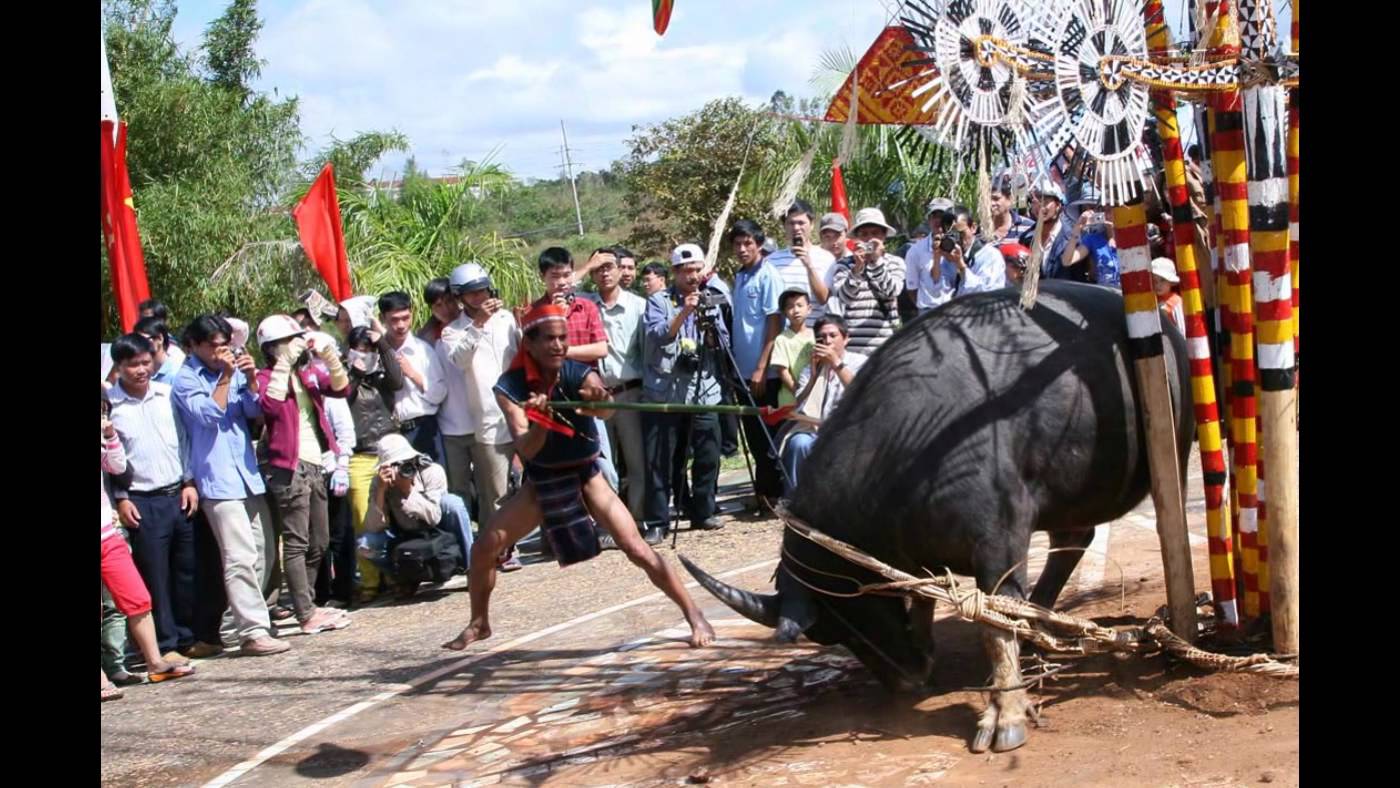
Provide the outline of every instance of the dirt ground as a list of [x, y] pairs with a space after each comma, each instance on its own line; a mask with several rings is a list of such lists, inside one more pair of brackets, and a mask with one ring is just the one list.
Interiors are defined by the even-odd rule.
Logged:
[[[416, 786], [439, 785], [971, 785], [1295, 785], [1299, 782], [1298, 683], [1243, 675], [1207, 675], [1159, 657], [1121, 658], [1105, 655], [1074, 661], [1034, 695], [1042, 716], [1027, 745], [1012, 753], [973, 755], [966, 748], [985, 695], [964, 688], [985, 685], [988, 668], [976, 629], [939, 610], [937, 692], [924, 698], [891, 696], [844, 649], [774, 643], [768, 630], [740, 619], [701, 591], [693, 590], [721, 637], [709, 649], [688, 649], [678, 615], [617, 552], [565, 571], [541, 563], [500, 579], [495, 638], [458, 656], [437, 649], [466, 620], [466, 593], [429, 594], [423, 599], [357, 611], [355, 627], [334, 634], [294, 638], [292, 653], [262, 660], [220, 658], [203, 662], [197, 679], [129, 690], [127, 699], [103, 707], [103, 783], [114, 785], [220, 785]], [[1063, 594], [1059, 607], [1112, 624], [1147, 618], [1165, 601], [1150, 500], [1134, 513], [1107, 527]], [[776, 522], [734, 516], [743, 490], [727, 485], [727, 527], [719, 532], [682, 534], [678, 551], [743, 588], [768, 589], [781, 531]], [[1197, 589], [1209, 588], [1198, 467], [1193, 458], [1188, 486]], [[1033, 542], [1032, 579], [1043, 561], [1043, 536]], [[135, 734], [159, 728], [170, 734], [154, 739]], [[660, 552], [674, 563], [669, 541]]]

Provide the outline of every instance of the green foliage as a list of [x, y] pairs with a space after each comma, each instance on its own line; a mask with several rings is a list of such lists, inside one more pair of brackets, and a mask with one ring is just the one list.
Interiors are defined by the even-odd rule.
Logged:
[[628, 192], [628, 204], [637, 219], [628, 240], [638, 248], [668, 250], [677, 244], [691, 241], [708, 244], [712, 227], [738, 175], [746, 147], [751, 145], [742, 188], [731, 215], [735, 219], [747, 217], [762, 219], [767, 209], [754, 186], [760, 172], [781, 147], [778, 125], [764, 111], [746, 107], [738, 97], [712, 101], [693, 113], [651, 126], [634, 129], [627, 157], [622, 161], [621, 174]]
[[[288, 298], [284, 291], [258, 291], [231, 277], [212, 283], [210, 275], [246, 245], [287, 239], [288, 218], [278, 201], [295, 171], [295, 153], [301, 142], [296, 100], [250, 94], [229, 79], [234, 73], [251, 74], [231, 53], [250, 49], [257, 25], [240, 18], [251, 4], [234, 2], [225, 15], [210, 25], [202, 52], [223, 52], [219, 67], [204, 58], [180, 51], [171, 38], [175, 4], [150, 0], [106, 0], [103, 6], [106, 43], [118, 111], [128, 126], [128, 162], [151, 293], [171, 305], [179, 322], [213, 309], [272, 311]], [[116, 327], [115, 305], [108, 304], [106, 326]], [[300, 274], [287, 271], [283, 278], [289, 282]]]
[[254, 56], [253, 45], [262, 27], [262, 21], [257, 17], [255, 0], [234, 0], [223, 15], [207, 28], [205, 38], [206, 62], [211, 82], [235, 95], [245, 99], [251, 94], [251, 82], [260, 75], [263, 62]]

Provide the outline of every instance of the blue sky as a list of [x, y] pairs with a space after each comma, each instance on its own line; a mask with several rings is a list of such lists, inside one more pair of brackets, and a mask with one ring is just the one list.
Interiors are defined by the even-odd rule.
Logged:
[[[491, 154], [520, 177], [555, 177], [559, 170], [560, 119], [566, 123], [577, 169], [602, 169], [623, 155], [632, 127], [683, 114], [714, 98], [738, 94], [752, 103], [764, 102], [777, 90], [807, 97], [821, 51], [844, 46], [861, 55], [885, 24], [895, 0], [678, 0], [665, 38], [651, 30], [651, 4], [646, 0], [263, 0], [257, 4], [265, 25], [256, 50], [266, 63], [259, 87], [298, 96], [309, 152], [324, 145], [332, 134], [344, 139], [360, 131], [397, 129], [408, 136], [419, 166], [441, 175], [466, 157], [479, 160]], [[174, 33], [182, 47], [197, 47], [205, 27], [225, 9], [224, 0], [179, 1]], [[1167, 18], [1175, 36], [1182, 23], [1182, 0], [1166, 0]], [[405, 156], [392, 156], [380, 163], [385, 175], [401, 169]], [[1279, 33], [1286, 37], [1288, 18], [1285, 7]]]

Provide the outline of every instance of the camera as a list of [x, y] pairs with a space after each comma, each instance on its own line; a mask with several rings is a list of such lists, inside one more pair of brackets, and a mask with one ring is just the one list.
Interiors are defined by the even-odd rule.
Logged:
[[394, 465], [395, 469], [399, 475], [410, 478], [414, 477], [419, 469], [417, 459], [403, 461]]
[[487, 290], [488, 297], [491, 299], [499, 299], [500, 297], [499, 291], [493, 287], [488, 287]]
[[957, 247], [957, 243], [951, 234], [942, 234], [940, 238], [938, 246], [941, 251], [945, 253], [950, 253]]
[[860, 241], [856, 243], [855, 251], [862, 254], [872, 254], [876, 249], [876, 245], [874, 241]]
[[692, 373], [698, 370], [700, 366], [700, 360], [698, 354], [694, 351], [680, 351], [677, 356], [674, 363], [674, 370], [685, 373]]

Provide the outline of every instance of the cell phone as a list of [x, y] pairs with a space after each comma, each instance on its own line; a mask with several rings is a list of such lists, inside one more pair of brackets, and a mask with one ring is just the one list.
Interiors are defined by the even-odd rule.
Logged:
[[102, 410], [101, 412], [102, 418], [106, 419], [110, 418], [111, 408], [111, 403], [107, 398], [105, 392], [104, 392], [101, 405]]
[[805, 246], [806, 242], [806, 236], [799, 234], [793, 236], [791, 245], [796, 246]]
[[492, 287], [487, 288], [488, 297], [491, 299], [500, 299], [499, 291]]

